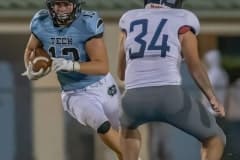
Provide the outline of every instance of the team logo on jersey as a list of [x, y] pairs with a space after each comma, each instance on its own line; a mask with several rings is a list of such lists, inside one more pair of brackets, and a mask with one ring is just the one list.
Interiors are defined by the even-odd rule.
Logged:
[[108, 95], [113, 96], [117, 93], [117, 90], [116, 85], [113, 85], [109, 87], [108, 90]]

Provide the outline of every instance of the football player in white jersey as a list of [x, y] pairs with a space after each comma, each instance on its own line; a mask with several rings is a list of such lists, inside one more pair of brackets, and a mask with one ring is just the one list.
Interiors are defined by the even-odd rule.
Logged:
[[23, 75], [27, 76], [30, 79], [38, 79], [49, 73], [41, 70], [36, 73], [32, 71], [32, 66], [29, 62], [29, 57], [36, 47], [43, 47], [53, 59], [53, 70], [57, 73], [58, 79], [62, 89], [62, 101], [65, 112], [66, 111], [81, 124], [86, 125], [94, 129], [98, 134], [105, 144], [115, 152], [120, 160], [122, 159], [120, 148], [120, 136], [118, 132], [120, 125], [119, 119], [120, 99], [120, 93], [117, 85], [109, 72], [108, 58], [105, 44], [103, 39], [104, 27], [103, 21], [96, 11], [87, 11], [80, 8], [80, 0], [46, 0], [46, 3], [48, 10], [44, 9], [37, 12], [32, 19], [30, 27], [32, 32], [25, 50], [25, 57], [26, 71]]
[[122, 114], [120, 119], [122, 128], [121, 134], [122, 134], [121, 142], [123, 151], [124, 160], [136, 160], [139, 154], [141, 143], [141, 139], [138, 127], [142, 124], [154, 121], [165, 122], [179, 128], [200, 140], [207, 153], [207, 160], [220, 160], [223, 152], [226, 139], [222, 130], [217, 124], [214, 116], [209, 113], [206, 108], [189, 96], [181, 87], [180, 63], [184, 57], [193, 78], [207, 98], [216, 114], [222, 117], [225, 116], [224, 108], [215, 95], [206, 73], [199, 58], [196, 35], [197, 36], [200, 30], [200, 26], [198, 18], [191, 12], [180, 8], [183, 0], [144, 0], [145, 8], [127, 11], [120, 19], [119, 24], [121, 30], [119, 56], [118, 74], [120, 79], [125, 81], [126, 91], [122, 100]]

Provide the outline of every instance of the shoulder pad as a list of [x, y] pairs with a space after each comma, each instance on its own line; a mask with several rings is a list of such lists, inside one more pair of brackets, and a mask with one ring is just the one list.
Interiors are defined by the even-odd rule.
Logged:
[[40, 10], [33, 16], [33, 17], [31, 21], [30, 26], [31, 31], [33, 31], [36, 26], [37, 24], [38, 26], [39, 21], [41, 21], [48, 17], [49, 15], [49, 14], [48, 10], [44, 9]]
[[36, 13], [33, 17], [33, 19], [31, 20], [37, 19], [41, 19], [45, 18], [49, 16], [49, 14], [48, 10], [44, 9], [40, 10], [37, 12]]
[[120, 29], [125, 30], [126, 30], [127, 19], [128, 15], [132, 12], [132, 10], [128, 10], [130, 11], [125, 12], [121, 17], [119, 21], [119, 25]]
[[104, 32], [104, 24], [102, 19], [96, 11], [84, 11], [86, 10], [82, 11], [82, 16], [83, 18], [86, 23], [88, 30], [95, 35], [97, 35]]
[[196, 35], [198, 35], [200, 32], [200, 24], [199, 20], [195, 14], [190, 11], [186, 10], [183, 10], [185, 14], [184, 18], [185, 20], [186, 25], [190, 26], [193, 30]]

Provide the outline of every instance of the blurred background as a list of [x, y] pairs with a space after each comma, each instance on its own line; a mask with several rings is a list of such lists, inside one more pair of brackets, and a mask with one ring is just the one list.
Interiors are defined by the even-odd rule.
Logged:
[[[38, 9], [45, 8], [45, 0], [0, 0], [0, 112], [0, 160], [114, 160], [114, 155], [102, 143], [91, 129], [81, 126], [61, 109], [60, 90], [54, 73], [40, 80], [31, 82], [19, 75], [25, 70], [23, 60], [24, 49], [30, 34], [29, 29], [29, 23], [33, 15]], [[199, 17], [201, 24], [201, 32], [198, 38], [200, 55], [207, 69], [214, 88], [225, 105], [226, 109], [227, 115], [225, 120], [219, 119], [219, 123], [226, 133], [228, 142], [224, 154], [224, 160], [240, 160], [240, 141], [238, 136], [240, 135], [240, 0], [186, 0], [184, 7], [192, 11]], [[126, 1], [108, 0], [86, 0], [86, 4], [81, 8], [86, 9], [97, 10], [103, 18], [105, 23], [105, 40], [108, 50], [112, 75], [116, 76], [118, 37], [118, 21], [121, 15], [129, 9], [140, 8], [143, 6], [143, 0], [130, 0]], [[141, 127], [144, 141], [141, 154], [142, 160], [153, 160], [152, 156], [154, 148], [158, 148], [158, 144], [152, 144], [157, 141], [163, 132], [158, 130], [159, 124], [153, 124], [153, 125]], [[187, 69], [183, 66], [182, 71], [184, 86], [187, 89], [196, 97], [206, 103], [203, 97], [189, 76]], [[178, 141], [179, 151], [187, 155], [192, 148], [183, 144], [188, 140], [180, 136], [173, 135]], [[178, 160], [194, 160], [189, 158]], [[216, 62], [216, 66], [211, 66], [211, 64]], [[212, 55], [208, 59], [205, 55]], [[174, 148], [176, 152], [178, 148]]]

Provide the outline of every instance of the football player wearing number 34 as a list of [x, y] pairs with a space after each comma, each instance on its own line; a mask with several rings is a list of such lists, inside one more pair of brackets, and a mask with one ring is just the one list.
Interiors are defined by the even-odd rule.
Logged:
[[192, 12], [181, 9], [182, 0], [144, 0], [145, 8], [127, 11], [120, 19], [119, 24], [121, 31], [118, 73], [120, 79], [125, 81], [126, 91], [122, 100], [121, 131], [121, 141], [124, 160], [137, 160], [141, 144], [141, 139], [137, 128], [142, 124], [154, 121], [165, 122], [178, 128], [195, 137], [201, 141], [203, 146], [206, 150], [206, 160], [220, 160], [223, 152], [225, 141], [225, 136], [222, 130], [217, 124], [214, 116], [209, 113], [204, 106], [195, 101], [186, 93], [181, 88], [180, 63], [184, 57], [193, 78], [207, 98], [216, 114], [223, 117], [225, 114], [223, 105], [219, 102], [214, 93], [208, 77], [204, 69], [198, 56], [197, 40], [196, 35], [200, 32], [200, 27], [198, 19]]
[[[104, 26], [102, 21], [97, 12], [82, 10], [80, 7], [82, 3], [78, 0], [46, 0], [46, 3], [48, 10], [44, 9], [37, 12], [32, 19], [30, 27], [32, 33], [27, 44], [24, 58], [26, 67], [28, 71], [27, 73], [31, 74], [31, 64], [29, 68], [29, 57], [31, 53], [35, 48], [42, 47], [47, 51], [52, 58], [52, 69], [57, 73], [58, 79], [62, 89], [62, 101], [65, 112], [66, 111], [81, 124], [89, 126], [95, 130], [106, 145], [116, 153], [119, 160], [123, 160], [120, 149], [120, 138], [118, 132], [119, 124], [120, 92], [113, 78], [109, 72], [108, 58], [106, 48], [103, 39]], [[38, 79], [47, 74], [39, 73], [34, 73], [33, 76], [37, 75]]]

